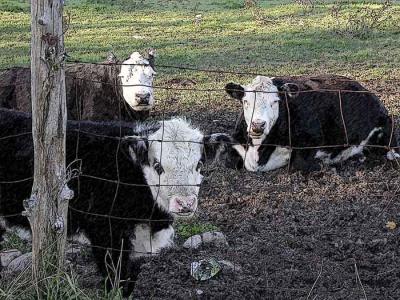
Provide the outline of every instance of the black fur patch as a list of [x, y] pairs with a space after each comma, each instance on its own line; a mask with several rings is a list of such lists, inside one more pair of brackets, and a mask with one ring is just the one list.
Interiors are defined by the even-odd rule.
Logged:
[[[172, 224], [173, 216], [156, 206], [149, 187], [146, 182], [141, 166], [123, 154], [123, 144], [118, 137], [135, 134], [133, 125], [121, 126], [119, 122], [98, 123], [87, 121], [78, 123], [69, 120], [67, 127], [67, 164], [80, 159], [81, 175], [69, 182], [68, 186], [74, 191], [75, 197], [70, 201], [68, 219], [68, 233], [74, 233], [79, 229], [85, 234], [93, 245], [92, 250], [100, 270], [106, 275], [104, 260], [107, 248], [117, 249], [111, 253], [116, 265], [120, 249], [128, 250], [123, 252], [122, 262], [121, 279], [136, 278], [132, 271], [137, 269], [129, 259], [129, 251], [133, 251], [130, 239], [136, 224], [143, 223], [149, 224], [153, 233], [166, 228]], [[7, 138], [0, 141], [0, 181], [12, 181], [28, 178], [33, 175], [33, 146], [31, 133], [11, 138]], [[23, 210], [22, 201], [30, 196], [32, 185], [32, 179], [12, 184], [0, 184], [0, 215], [20, 214]], [[31, 131], [31, 119], [29, 115], [0, 108], [0, 138]], [[27, 218], [20, 216], [6, 218], [10, 225], [19, 225], [29, 229]]]
[[233, 98], [240, 100], [242, 100], [245, 94], [244, 89], [242, 86], [234, 83], [228, 83], [225, 87], [225, 91]]

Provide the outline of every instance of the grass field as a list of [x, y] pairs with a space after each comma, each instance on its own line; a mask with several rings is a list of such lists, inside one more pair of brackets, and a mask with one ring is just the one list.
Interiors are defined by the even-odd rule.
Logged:
[[[217, 68], [273, 74], [306, 74], [327, 72], [351, 75], [360, 79], [393, 78], [400, 78], [400, 46], [400, 5], [396, 4], [381, 15], [381, 19], [368, 36], [362, 37], [352, 34], [336, 33], [340, 30], [344, 31], [350, 14], [355, 14], [368, 25], [368, 18], [364, 18], [356, 11], [362, 7], [370, 9], [379, 9], [379, 5], [362, 5], [353, 0], [341, 9], [338, 18], [332, 15], [332, 4], [320, 4], [311, 10], [290, 1], [261, 1], [261, 8], [256, 11], [243, 8], [243, 0], [198, 1], [154, 0], [147, 1], [129, 0], [67, 0], [65, 11], [71, 18], [71, 25], [66, 37], [66, 44], [69, 55], [73, 58], [89, 61], [102, 61], [106, 56], [108, 51], [114, 51], [118, 57], [124, 58], [135, 50], [143, 51], [150, 47], [157, 48], [159, 56], [157, 63], [171, 65], [187, 65], [205, 68]], [[26, 0], [0, 0], [0, 68], [29, 64], [29, 31], [30, 25], [29, 6]], [[202, 14], [202, 22], [197, 26], [194, 21], [197, 14]], [[160, 77], [174, 70], [160, 70]]]

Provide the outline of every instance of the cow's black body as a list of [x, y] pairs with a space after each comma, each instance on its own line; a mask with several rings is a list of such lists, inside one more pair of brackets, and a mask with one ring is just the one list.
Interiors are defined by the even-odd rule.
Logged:
[[[368, 145], [388, 146], [397, 147], [397, 140], [394, 134], [392, 136], [392, 121], [386, 109], [377, 96], [367, 90], [357, 82], [342, 76], [327, 75], [315, 77], [276, 77], [272, 81], [280, 92], [279, 117], [268, 135], [261, 143], [270, 145], [263, 145], [258, 149], [259, 157], [259, 165], [266, 164], [276, 147], [271, 145], [293, 146], [293, 150], [290, 161], [291, 168], [295, 170], [299, 169], [307, 171], [319, 168], [318, 160], [314, 156], [319, 149], [331, 154], [332, 159], [350, 145], [359, 145], [369, 134], [375, 128], [382, 127], [382, 130], [373, 136], [368, 143]], [[253, 144], [246, 131], [246, 123], [242, 114], [238, 120], [233, 136], [236, 141], [242, 144]], [[232, 162], [239, 168], [243, 166], [243, 161], [233, 149], [230, 153], [234, 158]], [[386, 153], [388, 149], [371, 147], [366, 151]], [[290, 93], [285, 95], [285, 91]], [[292, 84], [287, 87], [288, 83]]]
[[[79, 231], [84, 233], [90, 241], [96, 261], [101, 271], [105, 274], [106, 270], [104, 260], [107, 248], [129, 250], [133, 250], [130, 241], [135, 225], [139, 223], [149, 224], [153, 233], [166, 228], [172, 224], [172, 216], [159, 208], [155, 203], [151, 192], [146, 183], [141, 167], [130, 159], [126, 143], [119, 141], [116, 137], [135, 134], [133, 124], [120, 124], [116, 122], [96, 123], [88, 121], [79, 123], [68, 120], [67, 135], [67, 164], [77, 159], [81, 160], [81, 175], [67, 184], [74, 191], [75, 196], [70, 202], [68, 228], [68, 233], [73, 234]], [[33, 148], [31, 130], [31, 118], [27, 114], [4, 109], [0, 109], [0, 181], [16, 181], [31, 177], [33, 173]], [[23, 200], [29, 198], [31, 192], [32, 180], [29, 180], [10, 184], [6, 183], [0, 183], [0, 216], [18, 214], [23, 211]], [[129, 251], [124, 251], [121, 278], [126, 279], [135, 277], [135, 267], [128, 259]], [[5, 218], [9, 226], [18, 225], [28, 228], [27, 218], [20, 216]], [[120, 251], [112, 251], [112, 256], [115, 264]], [[29, 134], [2, 139], [8, 136], [17, 135], [25, 132]], [[98, 180], [92, 177], [100, 177], [111, 181]], [[72, 165], [78, 167], [79, 161]], [[99, 135], [111, 136], [115, 138], [104, 137]]]
[[[120, 66], [111, 64], [107, 65], [81, 64], [70, 64], [65, 66], [66, 80], [66, 97], [68, 117], [69, 120], [90, 120], [94, 121], [113, 120], [122, 120], [126, 121], [143, 120], [149, 116], [149, 111], [143, 111], [139, 112], [134, 110], [127, 104], [122, 95], [121, 83], [118, 74], [120, 70]], [[0, 107], [31, 113], [31, 73], [30, 68], [20, 67], [14, 67], [0, 71]]]

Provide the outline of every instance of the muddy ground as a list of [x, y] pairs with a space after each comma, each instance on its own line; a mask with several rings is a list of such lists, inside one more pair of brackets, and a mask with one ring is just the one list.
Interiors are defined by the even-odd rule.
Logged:
[[[175, 249], [149, 261], [140, 275], [135, 295], [140, 299], [308, 299], [336, 299], [363, 299], [364, 291], [369, 299], [400, 299], [400, 255], [399, 229], [390, 230], [385, 226], [388, 221], [400, 222], [400, 207], [397, 190], [399, 183], [398, 173], [390, 164], [367, 168], [354, 164], [336, 171], [328, 170], [305, 177], [299, 174], [287, 175], [283, 170], [267, 174], [253, 174], [222, 169], [214, 170], [207, 183], [203, 186], [201, 208], [198, 218], [216, 225], [227, 235], [230, 247], [225, 249], [215, 248], [202, 248], [195, 250]], [[190, 262], [211, 257], [232, 261], [241, 271], [224, 270], [212, 280], [198, 283], [190, 275]]]

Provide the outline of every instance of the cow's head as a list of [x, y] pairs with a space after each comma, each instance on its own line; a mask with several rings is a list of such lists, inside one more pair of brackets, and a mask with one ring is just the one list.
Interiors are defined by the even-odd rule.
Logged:
[[121, 81], [123, 97], [133, 110], [140, 111], [150, 110], [154, 104], [154, 100], [153, 81], [156, 74], [154, 67], [154, 51], [149, 51], [149, 58], [145, 59], [137, 52], [132, 53], [130, 57], [122, 63], [119, 76]]
[[247, 131], [251, 138], [256, 139], [262, 139], [268, 134], [278, 118], [279, 108], [279, 103], [280, 99], [278, 95], [278, 90], [269, 77], [261, 76], [257, 76], [250, 85], [244, 86], [233, 83], [228, 83], [225, 87], [226, 92], [232, 97], [241, 101], [242, 102], [244, 115], [247, 126]]
[[159, 123], [160, 127], [155, 131], [146, 136], [126, 137], [132, 141], [130, 144], [130, 153], [133, 160], [141, 165], [148, 185], [149, 185], [153, 196], [160, 207], [169, 212], [181, 217], [188, 217], [193, 215], [197, 209], [198, 203], [198, 196], [200, 187], [203, 177], [201, 173], [205, 159], [215, 158], [221, 152], [220, 148], [224, 148], [223, 144], [231, 139], [229, 136], [224, 134], [215, 134], [208, 136], [204, 136], [199, 130], [194, 128], [185, 119], [177, 118]]

